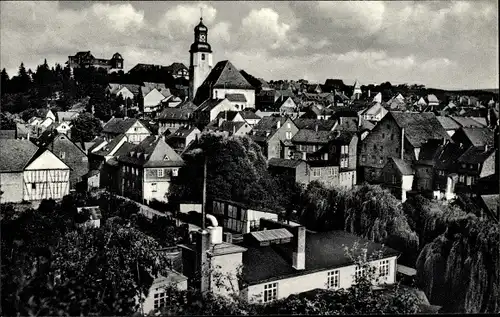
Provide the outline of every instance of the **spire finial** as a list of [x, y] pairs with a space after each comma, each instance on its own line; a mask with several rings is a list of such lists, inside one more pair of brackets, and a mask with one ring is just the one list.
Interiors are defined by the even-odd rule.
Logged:
[[204, 8], [200, 7], [200, 22], [202, 22], [203, 18], [203, 9]]

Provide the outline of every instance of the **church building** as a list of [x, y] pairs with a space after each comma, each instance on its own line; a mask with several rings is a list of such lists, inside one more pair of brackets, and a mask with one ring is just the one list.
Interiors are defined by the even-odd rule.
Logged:
[[200, 18], [200, 22], [194, 29], [195, 40], [190, 49], [190, 82], [189, 97], [196, 105], [200, 105], [208, 99], [216, 99], [220, 100], [227, 99], [239, 111], [249, 108], [255, 108], [255, 88], [247, 81], [236, 67], [229, 61], [220, 61], [213, 68], [213, 62], [211, 46], [207, 42], [207, 37], [208, 29]]

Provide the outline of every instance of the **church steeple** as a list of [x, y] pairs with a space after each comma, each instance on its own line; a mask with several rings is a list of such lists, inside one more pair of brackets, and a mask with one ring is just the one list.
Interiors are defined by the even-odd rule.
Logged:
[[204, 18], [200, 17], [200, 21], [198, 25], [194, 28], [194, 42], [191, 46], [190, 53], [197, 52], [205, 52], [210, 53], [212, 52], [210, 44], [208, 44], [208, 38], [207, 40], [208, 34], [208, 29], [203, 23], [203, 19]]
[[200, 16], [200, 22], [194, 29], [194, 41], [190, 48], [190, 78], [189, 99], [193, 100], [196, 94], [196, 92], [208, 75], [212, 69], [213, 62], [212, 59], [212, 52], [210, 44], [207, 43], [208, 29], [203, 23], [203, 18]]

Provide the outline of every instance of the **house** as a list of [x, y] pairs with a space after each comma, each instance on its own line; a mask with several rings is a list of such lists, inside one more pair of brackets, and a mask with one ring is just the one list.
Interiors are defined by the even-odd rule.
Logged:
[[275, 158], [291, 158], [291, 148], [293, 145], [291, 141], [293, 137], [298, 130], [298, 128], [291, 118], [281, 117], [263, 117], [258, 124], [254, 126], [251, 132], [250, 137], [261, 147], [263, 155], [268, 159]]
[[310, 167], [305, 160], [288, 159], [278, 158], [271, 158], [268, 162], [268, 170], [271, 175], [276, 176], [281, 176], [284, 180], [290, 184], [298, 183], [306, 185], [310, 183]]
[[231, 111], [221, 111], [217, 116], [211, 123], [212, 126], [212, 124], [218, 127], [221, 126], [222, 123], [227, 121], [232, 122], [245, 122], [242, 115], [241, 116], [241, 112]]
[[64, 163], [71, 168], [71, 172], [69, 180], [70, 184], [70, 189], [75, 189], [82, 180], [83, 176], [88, 173], [88, 159], [87, 154], [66, 135], [60, 133], [56, 130], [47, 130], [38, 138], [34, 142], [38, 147], [48, 149]]
[[99, 137], [95, 140], [93, 145], [88, 149], [89, 172], [86, 176], [88, 187], [105, 188], [112, 192], [119, 192], [120, 173], [118, 168], [119, 166], [117, 158], [122, 155], [126, 155], [135, 145], [131, 143], [127, 142], [127, 138], [125, 134], [121, 134], [112, 139], [105, 140], [107, 139]]
[[106, 93], [113, 96], [117, 97], [120, 96], [125, 100], [129, 99], [131, 100], [135, 100], [139, 97], [140, 91], [141, 86], [137, 84], [127, 84], [109, 83], [106, 89]]
[[59, 123], [66, 122], [70, 122], [75, 119], [79, 116], [79, 113], [77, 112], [67, 111], [65, 112], [56, 112], [57, 116], [57, 122]]
[[158, 111], [162, 103], [168, 98], [172, 96], [170, 89], [166, 88], [165, 84], [146, 82], [144, 82], [144, 86], [140, 87], [140, 95], [143, 101], [144, 113], [150, 113], [154, 111]]
[[[244, 95], [246, 102], [243, 109], [240, 107], [236, 109], [237, 111], [246, 109], [247, 108], [255, 108], [255, 88], [247, 81], [236, 67], [229, 61], [227, 60], [218, 62], [201, 85], [197, 90], [195, 98], [195, 104], [200, 104], [204, 102], [208, 99], [213, 99], [218, 100], [225, 99], [227, 94], [240, 94]], [[238, 103], [244, 103], [239, 101], [238, 101]]]
[[427, 105], [433, 107], [439, 106], [440, 101], [438, 99], [434, 94], [428, 94], [426, 98], [427, 100]]
[[58, 124], [57, 124], [55, 128], [56, 131], [61, 134], [65, 134], [69, 137], [71, 137], [71, 130], [72, 126], [70, 122], [62, 122]]
[[495, 174], [495, 163], [497, 150], [487, 145], [483, 147], [470, 146], [456, 161], [458, 178], [457, 191], [464, 190], [468, 192], [473, 192], [481, 194], [482, 190], [477, 185], [480, 179], [489, 177]]
[[229, 102], [235, 106], [237, 110], [242, 110], [250, 107], [247, 106], [247, 100], [244, 94], [238, 93], [229, 93], [225, 95], [225, 97]]
[[243, 121], [225, 121], [215, 130], [218, 132], [222, 132], [229, 136], [235, 135], [238, 136], [248, 135], [252, 129], [252, 128], [247, 122]]
[[453, 141], [465, 150], [471, 147], [483, 147], [488, 146], [493, 149], [494, 143], [494, 132], [489, 129], [485, 127], [481, 128], [462, 128], [458, 129], [452, 137]]
[[445, 116], [436, 116], [437, 119], [446, 131], [450, 137], [453, 136], [453, 135], [461, 126], [457, 121], [453, 120], [453, 118]]
[[413, 105], [415, 106], [421, 111], [427, 107], [427, 103], [423, 97], [420, 97]]
[[16, 130], [0, 130], [0, 139], [16, 139]]
[[481, 218], [488, 218], [493, 220], [497, 222], [500, 220], [500, 208], [499, 195], [497, 194], [493, 194], [489, 195], [481, 195], [478, 197], [480, 202], [479, 204], [482, 208], [483, 210], [483, 214]]
[[219, 114], [224, 111], [231, 111], [238, 112], [238, 109], [230, 102], [225, 98], [223, 99], [207, 99], [195, 110], [193, 114], [195, 121], [200, 127], [204, 127], [210, 122], [216, 119]]
[[148, 136], [125, 155], [121, 155], [117, 159], [119, 163], [121, 183], [120, 186], [120, 194], [124, 196], [137, 201], [149, 203], [153, 200], [164, 201], [168, 201], [167, 197], [172, 179], [177, 177], [179, 169], [184, 165], [183, 159], [165, 142], [164, 137]]
[[273, 105], [273, 109], [277, 109], [281, 115], [285, 115], [292, 114], [298, 112], [298, 107], [296, 103], [294, 101], [292, 97], [287, 97], [285, 98], [281, 98], [275, 101], [275, 104]]
[[424, 143], [430, 140], [437, 140], [443, 143], [450, 139], [448, 134], [444, 129], [433, 113], [401, 112], [394, 112], [390, 111], [371, 131], [365, 138], [360, 149], [360, 158], [359, 162], [360, 170], [360, 180], [370, 182], [375, 181], [379, 178], [382, 168], [386, 165], [389, 158], [393, 157], [402, 159], [411, 163], [419, 158], [420, 149]]
[[298, 129], [316, 130], [321, 131], [332, 131], [335, 129], [336, 123], [334, 120], [308, 119], [310, 118], [298, 118], [294, 120], [294, 122]]
[[259, 229], [261, 219], [268, 219], [277, 220], [280, 210], [267, 208], [257, 208], [249, 204], [224, 199], [214, 198], [212, 201], [212, 205], [211, 214], [213, 214], [222, 227], [229, 232], [243, 234], [251, 232]]
[[50, 118], [52, 122], [55, 121], [56, 121], [56, 117], [54, 113], [49, 109], [48, 108], [38, 109], [38, 116], [42, 119], [42, 123], [44, 118], [45, 119]]
[[172, 147], [176, 152], [180, 153], [192, 142], [197, 139], [201, 132], [200, 130], [192, 126], [188, 125], [181, 127], [165, 137], [166, 143]]
[[287, 89], [283, 90], [278, 90], [273, 89], [269, 90], [263, 90], [259, 92], [256, 96], [256, 109], [268, 111], [271, 110], [275, 111], [279, 111], [279, 107], [283, 104], [280, 102], [285, 102], [289, 98], [293, 99], [294, 95], [292, 91]]
[[378, 104], [376, 103], [381, 103], [382, 101], [382, 95], [379, 91], [374, 97], [372, 101], [373, 103]]
[[166, 67], [165, 68], [166, 72], [170, 74], [174, 78], [183, 78], [189, 80], [189, 70], [183, 63], [175, 62], [170, 65]]
[[121, 134], [123, 134], [127, 137], [127, 141], [134, 144], [138, 144], [147, 137], [151, 135], [150, 131], [139, 119], [131, 118], [116, 118], [112, 117], [104, 126], [102, 132], [104, 136], [108, 139], [112, 139]]
[[140, 313], [146, 315], [150, 313], [154, 310], [163, 307], [165, 307], [168, 303], [169, 298], [168, 293], [168, 288], [174, 288], [180, 291], [185, 291], [188, 287], [188, 281], [187, 277], [176, 271], [171, 269], [162, 269], [162, 272], [154, 279], [150, 288], [149, 287], [148, 296], [143, 296], [143, 301], [141, 304]]
[[3, 193], [0, 197], [1, 203], [18, 203], [24, 201], [39, 201], [45, 199], [61, 199], [69, 193], [70, 167], [48, 149], [38, 147], [29, 140], [0, 139], [0, 185]]
[[386, 188], [387, 186], [396, 198], [401, 199], [402, 202], [406, 201], [406, 193], [412, 190], [415, 172], [412, 167], [408, 162], [398, 158], [390, 157], [385, 165], [382, 169], [380, 176], [380, 180]]
[[16, 122], [16, 138], [21, 139], [30, 139], [31, 133], [32, 135], [32, 130], [25, 124]]
[[[180, 245], [183, 249], [183, 273], [188, 277], [202, 275], [202, 282], [196, 285], [203, 291], [210, 291], [224, 296], [228, 295], [224, 286], [235, 285], [235, 290], [243, 300], [249, 302], [266, 303], [292, 295], [316, 289], [338, 289], [351, 287], [363, 272], [363, 268], [357, 266], [350, 257], [345, 254], [344, 248], [359, 243], [367, 246], [367, 253], [371, 254], [376, 250], [381, 250], [381, 257], [368, 263], [376, 268], [380, 284], [395, 284], [398, 251], [342, 231], [314, 233], [306, 231], [305, 227], [272, 220], [260, 219], [260, 230], [244, 234], [242, 243], [233, 243], [230, 235], [226, 233], [215, 223], [205, 231], [197, 232], [194, 236], [195, 243]], [[233, 277], [223, 285], [209, 284], [210, 279], [216, 274], [222, 274]], [[237, 283], [236, 273], [242, 268], [239, 279], [241, 283]], [[212, 271], [217, 267], [218, 272]], [[209, 263], [203, 267], [202, 263]], [[226, 237], [224, 242], [222, 236]]]
[[469, 128], [482, 128], [487, 126], [483, 124], [472, 118], [460, 116], [451, 116], [452, 119], [456, 122], [462, 127]]
[[159, 133], [162, 134], [168, 129], [172, 132], [176, 131], [179, 127], [187, 125], [194, 123], [193, 118], [193, 114], [197, 107], [196, 105], [189, 101], [186, 101], [173, 108], [169, 107], [162, 110], [157, 116], [157, 120], [159, 124]]
[[323, 87], [323, 91], [334, 91], [336, 90], [343, 91], [346, 89], [346, 85], [344, 84], [343, 80], [339, 79], [326, 79], [324, 84]]
[[358, 100], [360, 99], [362, 94], [361, 87], [358, 81], [356, 79], [355, 82], [353, 86], [353, 91], [352, 98], [350, 98], [354, 100]]
[[381, 121], [388, 112], [382, 105], [382, 104], [378, 102], [369, 107], [360, 113], [363, 119], [368, 121], [377, 122]]
[[85, 68], [92, 67], [100, 69], [104, 69], [108, 72], [117, 71], [123, 69], [123, 64], [124, 60], [120, 53], [114, 53], [111, 59], [106, 59], [96, 58], [92, 55], [90, 51], [82, 51], [77, 53], [73, 56], [68, 56], [68, 60], [66, 63], [72, 70], [75, 68]]
[[328, 120], [334, 114], [334, 110], [331, 109], [319, 104], [312, 104], [306, 112], [301, 118], [306, 118], [317, 119]]
[[261, 117], [255, 113], [251, 111], [240, 111], [240, 114], [243, 119], [252, 127], [259, 123], [259, 122], [261, 119]]

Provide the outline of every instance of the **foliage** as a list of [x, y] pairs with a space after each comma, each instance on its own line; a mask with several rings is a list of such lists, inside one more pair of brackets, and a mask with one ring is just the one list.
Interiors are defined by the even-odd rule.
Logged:
[[2, 217], [2, 290], [4, 291], [2, 299], [3, 315], [130, 315], [136, 312], [139, 304], [135, 299], [147, 294], [150, 286], [159, 269], [167, 265], [165, 255], [159, 252], [160, 246], [155, 240], [136, 229], [128, 226], [126, 221], [118, 217], [109, 218], [101, 228], [80, 228], [75, 225], [74, 212], [61, 209], [79, 204], [78, 198], [68, 197], [61, 206], [52, 201], [44, 201], [37, 211], [29, 210], [16, 217]]
[[248, 137], [226, 137], [208, 133], [201, 136], [197, 145], [188, 153], [184, 155], [186, 166], [180, 170], [176, 183], [172, 184], [169, 196], [169, 201], [177, 202], [182, 201], [201, 201], [203, 167], [203, 159], [207, 157], [207, 198], [214, 197], [238, 201], [255, 205], [255, 207], [264, 207], [275, 206], [280, 201], [276, 183], [268, 173], [266, 160], [261, 151], [259, 146]]
[[81, 113], [76, 119], [72, 120], [71, 136], [74, 141], [79, 142], [87, 142], [93, 139], [101, 132], [102, 128], [100, 121], [91, 114], [89, 113]]

